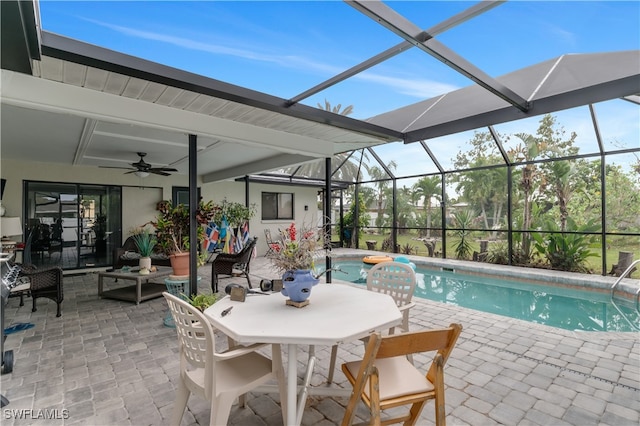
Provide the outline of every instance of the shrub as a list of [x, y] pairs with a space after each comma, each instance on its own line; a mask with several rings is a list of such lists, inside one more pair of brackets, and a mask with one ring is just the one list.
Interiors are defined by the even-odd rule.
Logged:
[[462, 210], [455, 213], [453, 217], [454, 223], [458, 229], [454, 231], [454, 234], [459, 237], [459, 241], [454, 245], [454, 249], [457, 259], [468, 259], [472, 252], [472, 247], [469, 241], [472, 232], [469, 229], [473, 223], [475, 215], [471, 210]]
[[[598, 256], [590, 250], [599, 246], [596, 235], [572, 233], [560, 233], [558, 227], [554, 221], [547, 221], [546, 226], [551, 232], [544, 235], [539, 233], [532, 233], [532, 237], [535, 242], [534, 247], [539, 254], [547, 259], [551, 268], [558, 270], [574, 272], [590, 272], [587, 265], [587, 258]], [[597, 226], [593, 220], [581, 227], [578, 227], [573, 219], [567, 217], [567, 230], [574, 232], [592, 232], [597, 231]]]
[[411, 244], [407, 243], [403, 246], [401, 246], [400, 251], [403, 254], [407, 254], [409, 255], [414, 254], [415, 250], [416, 251], [414, 247]]

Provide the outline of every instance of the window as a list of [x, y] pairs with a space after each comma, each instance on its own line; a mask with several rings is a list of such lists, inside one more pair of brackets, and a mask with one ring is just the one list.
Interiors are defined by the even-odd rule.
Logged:
[[262, 220], [276, 220], [280, 219], [285, 220], [293, 220], [294, 193], [280, 193], [262, 192]]
[[[172, 186], [172, 200], [173, 208], [179, 204], [183, 204], [187, 206], [189, 205], [189, 187], [182, 187]], [[200, 188], [197, 188], [197, 201], [199, 201], [201, 196], [200, 195]]]

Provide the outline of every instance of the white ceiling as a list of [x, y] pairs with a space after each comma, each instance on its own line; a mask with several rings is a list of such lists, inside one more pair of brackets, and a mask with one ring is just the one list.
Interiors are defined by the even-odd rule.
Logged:
[[204, 182], [230, 179], [332, 156], [337, 153], [384, 143], [383, 139], [226, 100], [207, 95], [54, 58], [43, 56], [41, 61], [36, 61], [33, 76], [2, 69], [2, 159], [11, 159], [88, 166], [127, 167], [138, 160], [137, 152], [146, 152], [145, 161], [155, 167], [169, 166], [178, 169], [177, 173], [187, 175], [189, 134], [197, 134], [198, 172]]

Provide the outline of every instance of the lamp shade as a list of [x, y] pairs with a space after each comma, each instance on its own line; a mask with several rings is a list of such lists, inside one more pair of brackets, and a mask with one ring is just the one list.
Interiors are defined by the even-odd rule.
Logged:
[[138, 170], [139, 171], [135, 171], [134, 173], [137, 177], [144, 178], [148, 177], [150, 174], [149, 172]]
[[18, 236], [23, 234], [23, 231], [21, 223], [20, 217], [8, 217], [4, 216], [0, 218], [0, 234], [3, 238], [13, 236]]

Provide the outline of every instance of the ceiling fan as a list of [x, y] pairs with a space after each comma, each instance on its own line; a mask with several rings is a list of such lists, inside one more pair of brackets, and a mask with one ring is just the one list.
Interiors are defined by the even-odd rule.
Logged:
[[118, 167], [102, 166], [100, 167], [107, 168], [123, 169], [130, 170], [124, 174], [130, 174], [132, 173], [139, 177], [144, 178], [151, 174], [155, 174], [163, 176], [170, 176], [171, 174], [167, 172], [177, 172], [178, 170], [174, 168], [164, 167], [159, 167], [155, 168], [150, 164], [145, 162], [144, 158], [147, 154], [143, 152], [138, 152], [137, 155], [141, 158], [136, 162], [131, 164], [132, 168], [126, 167]]

